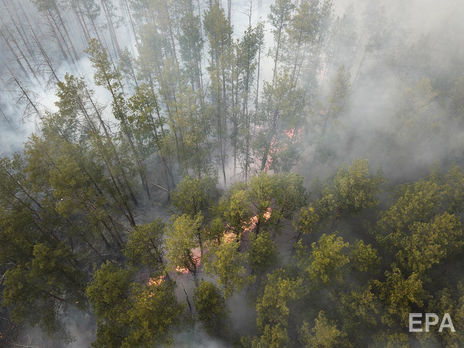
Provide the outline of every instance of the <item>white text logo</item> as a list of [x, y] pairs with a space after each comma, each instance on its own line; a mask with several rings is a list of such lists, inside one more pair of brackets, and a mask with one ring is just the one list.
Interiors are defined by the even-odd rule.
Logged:
[[[423, 313], [409, 313], [409, 332], [424, 332], [422, 324], [422, 320], [424, 316], [425, 322], [425, 332], [429, 332], [431, 326], [436, 326], [439, 322], [439, 316], [435, 313], [425, 313], [425, 318]], [[454, 334], [455, 330], [449, 313], [445, 313], [440, 323], [439, 327], [438, 332], [442, 332], [445, 329], [449, 329]]]

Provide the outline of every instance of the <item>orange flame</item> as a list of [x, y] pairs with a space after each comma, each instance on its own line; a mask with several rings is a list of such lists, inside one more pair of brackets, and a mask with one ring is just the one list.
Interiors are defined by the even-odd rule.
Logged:
[[263, 218], [266, 220], [264, 221], [268, 221], [271, 217], [272, 212], [272, 208], [270, 207], [269, 206], [264, 214], [263, 212]]
[[165, 275], [163, 275], [157, 278], [149, 278], [148, 282], [147, 283], [148, 286], [157, 286], [161, 285], [161, 284], [164, 280], [165, 279]]
[[256, 216], [251, 217], [248, 223], [244, 223], [244, 225], [242, 225], [243, 232], [249, 232], [255, 229], [257, 224], [259, 220], [259, 219], [258, 215], [254, 215]]
[[197, 268], [200, 266], [201, 262], [201, 251], [200, 247], [198, 247], [191, 250], [192, 254], [192, 258]]
[[229, 232], [225, 231], [222, 238], [222, 242], [225, 244], [227, 244], [235, 241], [237, 237], [237, 235], [233, 232]]
[[265, 171], [269, 170], [273, 162], [273, 155], [277, 152], [276, 147], [276, 141], [277, 140], [273, 139], [270, 144], [270, 146], [266, 163], [264, 170]]
[[[201, 262], [201, 251], [200, 247], [196, 247], [198, 248], [191, 249], [192, 257], [192, 259], [197, 269], [200, 266]], [[177, 266], [176, 269], [177, 272], [183, 274], [187, 274], [191, 272], [186, 268], [185, 267]]]
[[177, 265], [176, 270], [178, 273], [187, 274], [189, 273], [189, 270], [188, 269], [183, 267], [178, 266]]
[[[243, 232], [247, 233], [253, 231], [256, 227], [259, 220], [259, 215], [254, 215], [256, 216], [252, 216], [249, 220], [248, 223], [244, 223], [242, 226]], [[264, 221], [268, 221], [271, 217], [272, 212], [272, 208], [268, 207], [262, 216], [264, 220]]]
[[293, 129], [287, 130], [284, 131], [287, 136], [291, 139], [294, 137], [295, 133], [295, 128], [291, 128]]

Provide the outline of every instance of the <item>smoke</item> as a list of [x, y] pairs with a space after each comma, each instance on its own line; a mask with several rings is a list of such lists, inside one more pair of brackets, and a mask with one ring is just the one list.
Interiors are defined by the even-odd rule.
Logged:
[[[464, 145], [464, 123], [456, 115], [454, 106], [457, 100], [464, 98], [464, 89], [459, 89], [459, 82], [463, 75], [464, 47], [461, 42], [464, 35], [464, 2], [457, 0], [434, 1], [430, 0], [381, 0], [377, 1], [361, 0], [334, 0], [334, 25], [328, 41], [323, 50], [323, 64], [327, 71], [320, 77], [319, 87], [306, 112], [307, 122], [306, 135], [300, 150], [302, 156], [295, 170], [311, 180], [315, 177], [326, 178], [342, 165], [360, 157], [368, 158], [373, 168], [381, 168], [386, 177], [393, 181], [403, 181], [422, 176], [433, 166], [447, 166], [461, 158]], [[32, 132], [37, 131], [37, 116], [24, 117], [24, 107], [17, 102], [18, 94], [6, 70], [1, 70], [3, 85], [0, 95], [0, 155], [5, 155], [21, 149], [23, 143]], [[245, 332], [255, 324], [254, 311], [244, 300], [245, 296], [236, 295], [228, 301], [231, 320], [237, 332]], [[89, 59], [82, 55], [75, 66], [56, 59], [58, 76], [63, 77], [66, 72], [76, 72], [84, 77], [95, 91], [97, 101], [109, 104], [109, 95], [104, 89], [95, 87], [92, 81], [93, 71]], [[69, 347], [87, 347], [94, 338], [92, 322], [89, 318], [82, 319], [81, 314], [73, 313], [67, 323], [68, 330], [76, 339]], [[330, 96], [339, 77], [338, 72], [342, 66], [346, 70], [350, 86], [344, 108], [336, 114], [327, 114]], [[199, 328], [195, 333], [183, 332], [175, 336], [175, 344], [193, 347], [224, 347], [225, 343], [210, 337]], [[47, 84], [25, 83], [42, 110], [55, 111], [55, 88]], [[232, 19], [236, 38], [240, 37], [248, 25], [249, 0], [232, 1]], [[274, 42], [268, 23], [265, 28], [265, 46], [261, 68], [261, 83], [272, 78], [272, 61], [266, 54]], [[262, 7], [258, 8], [259, 1], [253, 0], [252, 23], [267, 19], [271, 1], [262, 1]], [[126, 24], [117, 30], [121, 45], [135, 53], [135, 44]], [[151, 216], [168, 215], [161, 207], [139, 213], [141, 221], [149, 221]], [[14, 63], [2, 43], [1, 62]], [[193, 282], [185, 283], [186, 290], [192, 300]], [[178, 288], [178, 298], [186, 297], [183, 290]], [[30, 17], [34, 16], [34, 7], [28, 6]], [[27, 335], [35, 335], [35, 331], [30, 331]], [[233, 172], [229, 164], [228, 173]]]
[[215, 338], [213, 338], [206, 333], [200, 326], [196, 325], [193, 331], [185, 331], [178, 333], [174, 335], [174, 347], [209, 348], [224, 348], [231, 347], [231, 345], [226, 343], [225, 342]]
[[[309, 122], [307, 140], [301, 150], [303, 162], [298, 169], [301, 174], [325, 177], [333, 173], [339, 166], [361, 157], [368, 158], [373, 168], [381, 168], [386, 176], [395, 181], [409, 179], [423, 175], [434, 165], [448, 165], [458, 159], [463, 145], [463, 124], [456, 116], [452, 107], [453, 101], [449, 96], [462, 75], [460, 63], [464, 57], [464, 51], [459, 43], [464, 33], [462, 18], [464, 6], [460, 1], [386, 1], [372, 2], [360, 0], [351, 3], [335, 2], [335, 13], [347, 25], [341, 33], [333, 33], [331, 45], [335, 46], [337, 56], [332, 56], [328, 65], [329, 71], [325, 80], [320, 81], [321, 93], [308, 118]], [[348, 73], [351, 84], [345, 106], [338, 115], [326, 114], [329, 97], [336, 83], [338, 69], [343, 65]], [[326, 122], [325, 117], [329, 118], [326, 128], [321, 129], [320, 124]], [[351, 33], [351, 41], [347, 40], [347, 33]]]

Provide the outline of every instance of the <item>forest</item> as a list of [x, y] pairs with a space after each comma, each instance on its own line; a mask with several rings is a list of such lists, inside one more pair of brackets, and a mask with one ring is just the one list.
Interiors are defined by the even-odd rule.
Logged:
[[[464, 5], [458, 0], [378, 0], [0, 0], [0, 347], [238, 347], [251, 348], [464, 347], [464, 48]], [[409, 332], [409, 313], [449, 313], [455, 331], [432, 326], [429, 332]]]

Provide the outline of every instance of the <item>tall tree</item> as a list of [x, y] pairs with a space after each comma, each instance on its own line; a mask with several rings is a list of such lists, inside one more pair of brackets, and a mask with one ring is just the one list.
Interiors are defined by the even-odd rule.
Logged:
[[121, 75], [119, 71], [111, 66], [107, 53], [96, 40], [91, 40], [88, 50], [87, 49], [96, 72], [94, 76], [96, 84], [104, 87], [110, 92], [112, 99], [112, 105], [114, 117], [120, 122], [121, 130], [129, 144], [132, 153], [135, 159], [142, 185], [148, 198], [150, 199], [150, 190], [145, 167], [142, 160], [140, 153], [137, 148], [136, 140], [134, 138], [133, 131], [127, 120], [128, 115], [127, 102], [124, 97], [123, 86], [121, 82]]

